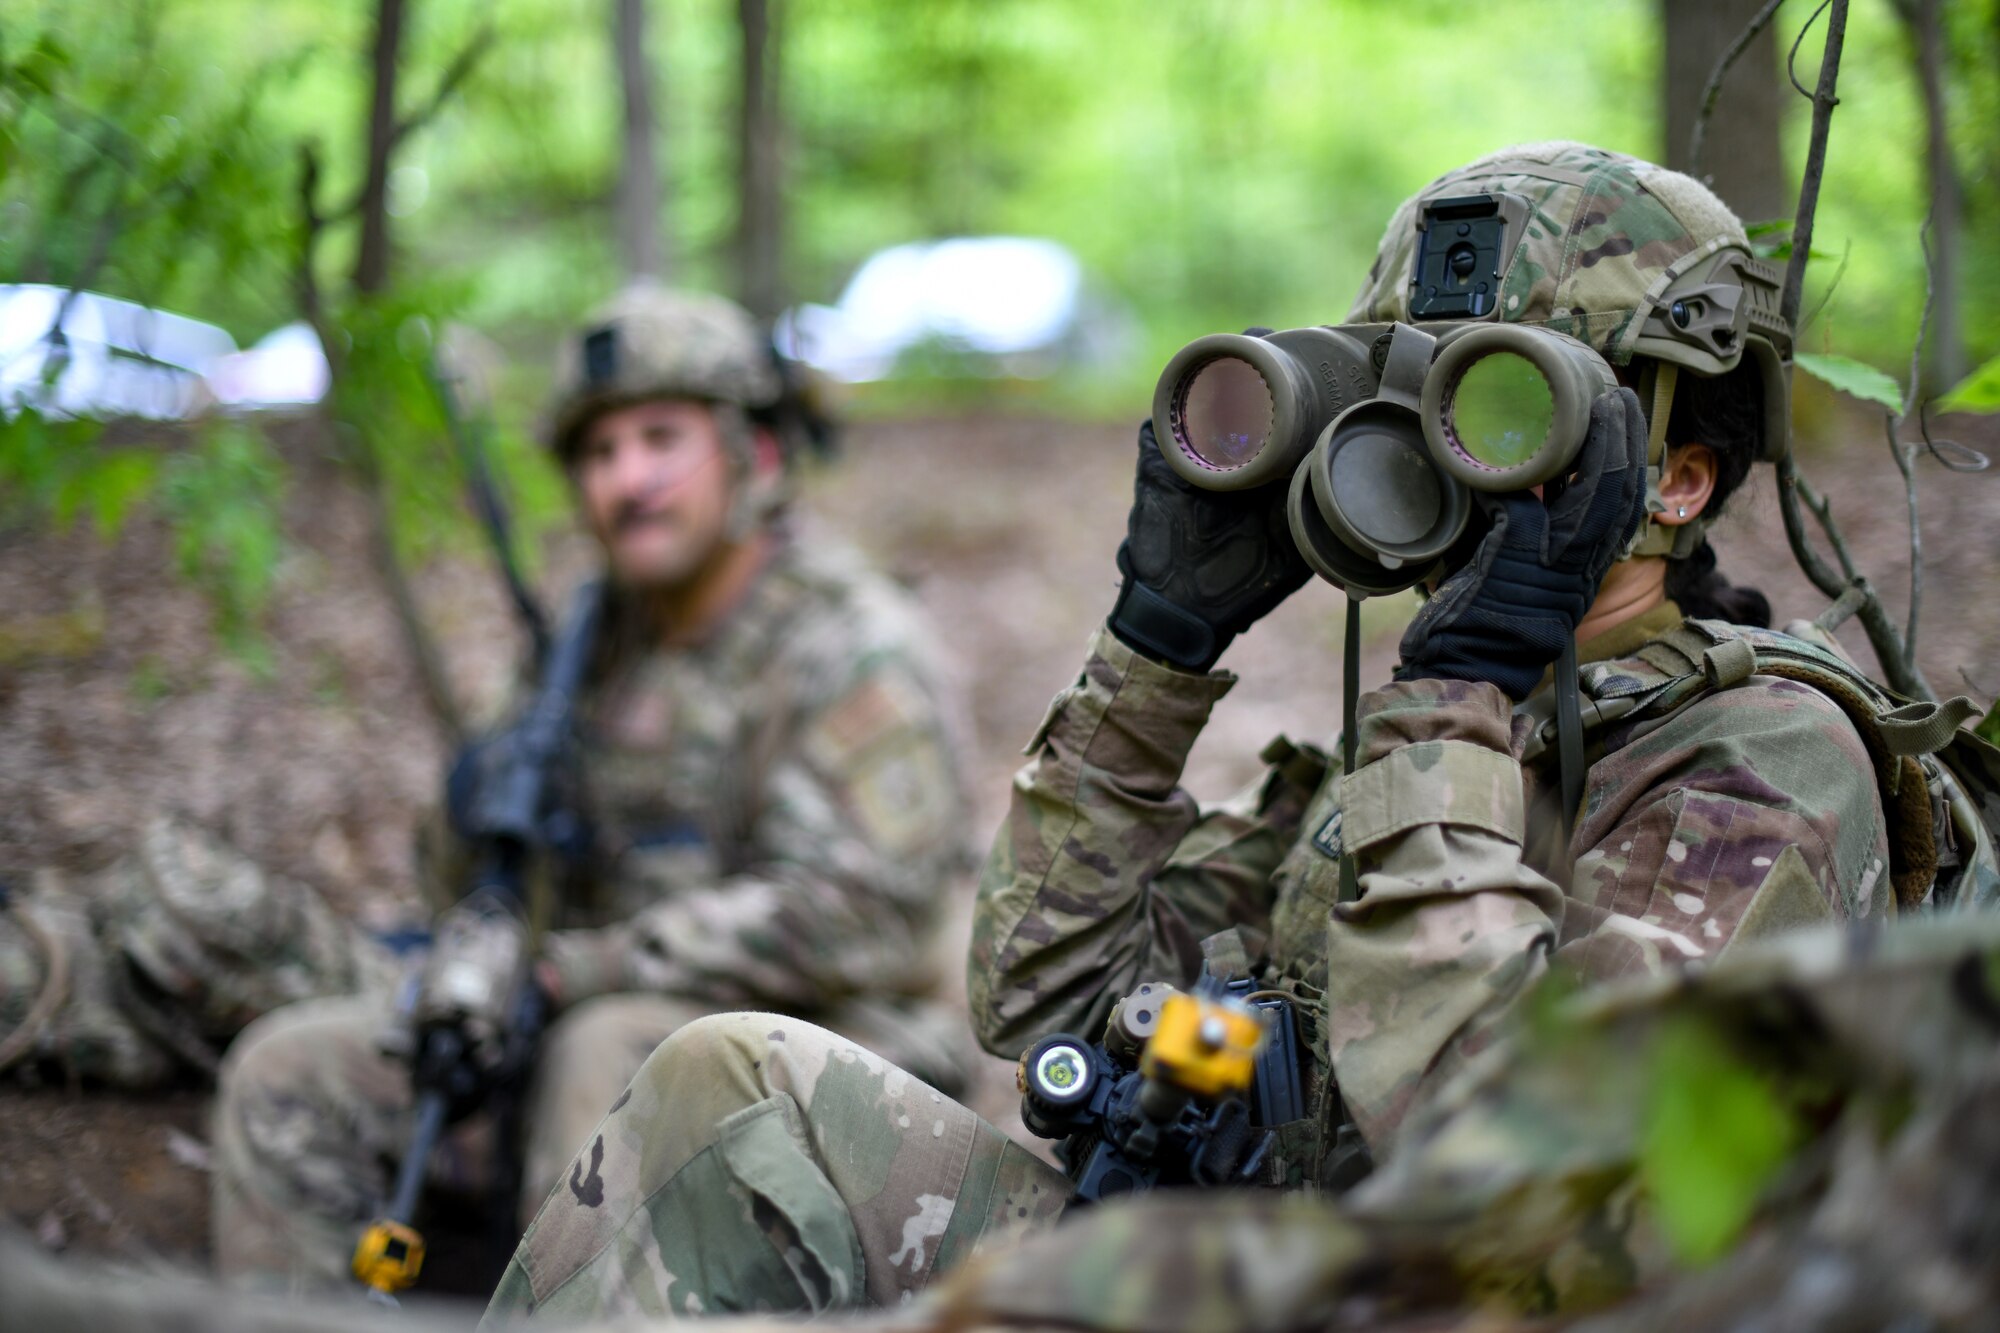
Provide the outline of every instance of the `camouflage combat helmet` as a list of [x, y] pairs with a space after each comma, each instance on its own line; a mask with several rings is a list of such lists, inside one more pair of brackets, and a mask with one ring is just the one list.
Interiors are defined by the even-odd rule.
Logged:
[[1441, 203], [1491, 195], [1504, 224], [1491, 275], [1492, 297], [1476, 317], [1551, 328], [1589, 343], [1615, 367], [1646, 357], [1677, 370], [1641, 383], [1642, 397], [1663, 379], [1666, 392], [1655, 395], [1654, 449], [1663, 448], [1664, 413], [1675, 372], [1724, 375], [1750, 356], [1763, 382], [1764, 411], [1758, 458], [1776, 462], [1788, 449], [1790, 335], [1780, 315], [1781, 275], [1775, 266], [1752, 255], [1741, 221], [1709, 189], [1689, 176], [1584, 144], [1560, 141], [1507, 148], [1440, 177], [1403, 204], [1389, 224], [1368, 278], [1348, 315], [1349, 322], [1411, 320], [1412, 301], [1424, 298], [1416, 271], [1422, 233]]
[[[583, 426], [602, 412], [653, 398], [693, 397], [751, 412], [771, 407], [780, 398], [781, 382], [773, 356], [750, 314], [734, 303], [718, 296], [671, 290], [650, 282], [631, 285], [593, 313], [578, 336], [565, 341], [560, 353], [547, 439], [560, 457], [571, 457]], [[724, 430], [732, 445], [748, 450], [747, 432]]]

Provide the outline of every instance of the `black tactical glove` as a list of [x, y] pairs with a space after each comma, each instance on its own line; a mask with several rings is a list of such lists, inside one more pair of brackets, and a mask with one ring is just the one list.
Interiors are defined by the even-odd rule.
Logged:
[[1285, 482], [1245, 491], [1223, 492], [1200, 489], [1178, 476], [1159, 453], [1150, 420], [1139, 431], [1139, 452], [1127, 538], [1118, 550], [1117, 564], [1125, 579], [1107, 625], [1128, 646], [1150, 657], [1190, 671], [1207, 672], [1235, 636], [1278, 605], [1306, 582], [1311, 573], [1291, 538], [1285, 508]]
[[1635, 392], [1621, 388], [1594, 401], [1588, 435], [1577, 459], [1577, 475], [1564, 485], [1550, 484], [1546, 503], [1525, 492], [1475, 495], [1492, 524], [1469, 562], [1446, 579], [1410, 625], [1402, 641], [1398, 680], [1440, 678], [1491, 682], [1519, 701], [1532, 691], [1588, 609], [1605, 574], [1645, 516], [1647, 424]]

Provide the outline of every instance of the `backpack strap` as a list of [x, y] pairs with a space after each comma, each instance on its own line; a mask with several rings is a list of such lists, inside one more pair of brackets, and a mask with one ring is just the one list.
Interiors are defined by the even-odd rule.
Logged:
[[[1758, 674], [1806, 684], [1838, 705], [1853, 724], [1871, 759], [1888, 824], [1891, 880], [1899, 907], [1914, 907], [1926, 897], [1939, 870], [1937, 827], [1929, 782], [1920, 758], [1951, 744], [1974, 707], [1969, 700], [1910, 704], [1893, 695], [1832, 650], [1783, 632], [1691, 619], [1623, 659], [1590, 664], [1579, 672], [1586, 732], [1615, 721], [1636, 721], [1670, 714], [1704, 694], [1731, 688]], [[1543, 725], [1533, 700], [1522, 708], [1535, 724], [1524, 763], [1543, 752], [1553, 737], [1553, 722]]]

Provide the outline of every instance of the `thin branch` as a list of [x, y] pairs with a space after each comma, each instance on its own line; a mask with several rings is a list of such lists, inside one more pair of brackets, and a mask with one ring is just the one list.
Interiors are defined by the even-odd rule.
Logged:
[[438, 115], [494, 44], [496, 33], [490, 23], [483, 25], [458, 52], [447, 66], [431, 96], [423, 105], [397, 121], [390, 136], [389, 147], [391, 153], [410, 135], [423, 127]]
[[1915, 407], [1920, 388], [1922, 360], [1932, 318], [1936, 293], [1935, 259], [1931, 239], [1936, 213], [1936, 188], [1920, 232], [1920, 244], [1924, 258], [1925, 292], [1918, 330], [1912, 345], [1910, 373], [1900, 411], [1887, 421], [1886, 432], [1890, 451], [1904, 482], [1910, 559], [1910, 597], [1903, 647], [1905, 663], [1914, 668], [1918, 625], [1923, 592], [1921, 528], [1912, 462], [1913, 449], [1899, 440], [1900, 427]]
[[1797, 472], [1793, 458], [1789, 453], [1776, 465], [1781, 514], [1788, 540], [1803, 571], [1818, 590], [1826, 596], [1837, 597], [1846, 590], [1847, 581], [1829, 566], [1813, 547], [1805, 528], [1801, 506], [1810, 490]]
[[1924, 445], [1935, 461], [1948, 470], [1963, 474], [1974, 474], [1986, 471], [1991, 465], [1991, 458], [1983, 451], [1955, 440], [1933, 438], [1927, 418], [1933, 402], [1926, 400], [1920, 405], [1918, 415], [1920, 434]]
[[309, 141], [299, 145], [301, 166], [299, 191], [301, 211], [300, 245], [294, 282], [301, 313], [321, 341], [324, 354], [330, 359], [336, 355], [336, 350], [328, 336], [323, 314], [324, 308], [315, 267], [318, 244], [328, 220], [319, 213], [317, 200], [321, 170], [316, 146]]
[[[1809, 151], [1798, 205], [1795, 210], [1792, 244], [1781, 300], [1781, 316], [1797, 338], [1803, 279], [1824, 163], [1830, 117], [1835, 101], [1832, 96], [1847, 8], [1843, 0], [1833, 14], [1820, 74], [1823, 96], [1815, 96]], [[1827, 597], [1840, 597], [1852, 580], [1835, 572], [1814, 549], [1800, 508], [1802, 480], [1798, 475], [1794, 458], [1788, 449], [1776, 466], [1780, 511], [1788, 540], [1807, 578]]]
[[1912, 348], [1910, 376], [1900, 410], [1895, 417], [1898, 423], [1906, 419], [1915, 408], [1919, 392], [1922, 359], [1931, 324], [1936, 293], [1933, 250], [1931, 240], [1935, 221], [1936, 201], [1934, 194], [1920, 230], [1920, 245], [1924, 260], [1926, 283], [1919, 325]]
[[1707, 127], [1719, 98], [1723, 82], [1731, 68], [1747, 49], [1770, 24], [1784, 0], [1769, 0], [1723, 53], [1714, 68], [1703, 91], [1690, 138], [1688, 174], [1702, 179], [1701, 165]]
[[1811, 312], [1804, 316], [1798, 330], [1799, 334], [1812, 327], [1829, 306], [1848, 267], [1851, 256], [1852, 242], [1850, 237], [1843, 245], [1843, 252], [1835, 273], [1826, 290]]
[[1842, 534], [1832, 518], [1830, 500], [1819, 495], [1804, 478], [1800, 477], [1797, 481], [1799, 496], [1806, 509], [1811, 512], [1828, 539], [1841, 566], [1843, 579], [1835, 581], [1836, 588], [1821, 588], [1831, 595], [1841, 586], [1852, 586], [1860, 577]]
[[[1788, 261], [1780, 314], [1796, 336], [1803, 293], [1803, 278], [1810, 251], [1818, 199], [1824, 173], [1827, 136], [1833, 109], [1839, 104], [1835, 92], [1847, 18], [1847, 0], [1823, 0], [1821, 11], [1833, 5], [1816, 92], [1809, 94], [1814, 105], [1808, 153], [1798, 205], [1795, 210], [1791, 254]], [[1791, 55], [1796, 56], [1797, 42]]]
[[[1805, 574], [1828, 597], [1841, 597], [1853, 590], [1863, 597], [1857, 613], [1889, 685], [1902, 694], [1933, 701], [1937, 698], [1914, 661], [1914, 651], [1891, 622], [1876, 592], [1859, 573], [1831, 515], [1830, 505], [1811, 490], [1799, 475], [1790, 452], [1777, 464], [1780, 511], [1789, 542]], [[1830, 10], [1827, 35], [1815, 90], [1811, 94], [1813, 113], [1807, 160], [1794, 222], [1793, 247], [1787, 266], [1780, 313], [1796, 339], [1803, 296], [1803, 285], [1825, 165], [1826, 146], [1846, 28], [1849, 0], [1825, 0], [1805, 24], [1808, 30], [1821, 12]], [[1812, 512], [1833, 546], [1842, 568], [1837, 574], [1813, 548], [1805, 527], [1802, 504]], [[1804, 92], [1791, 70], [1800, 43], [1796, 41], [1786, 66], [1795, 86]]]
[[370, 547], [376, 569], [389, 598], [431, 712], [453, 747], [462, 744], [468, 735], [467, 724], [439, 650], [424, 621], [415, 592], [395, 547], [391, 504], [373, 444], [361, 438], [357, 430], [350, 439], [349, 461], [355, 470], [370, 508]]
[[1906, 665], [1914, 666], [1916, 636], [1923, 591], [1922, 578], [1922, 546], [1917, 494], [1909, 449], [1899, 441], [1898, 430], [1902, 417], [1885, 414], [1885, 433], [1892, 458], [1903, 480], [1909, 536], [1910, 574], [1910, 600], [1906, 625], [1903, 635], [1902, 652]]
[[[1798, 82], [1795, 71], [1796, 58], [1803, 40], [1821, 14], [1826, 11], [1831, 0], [1823, 0], [1802, 27], [1788, 55], [1786, 67], [1788, 76], [1793, 86], [1801, 96], [1812, 99], [1815, 95]], [[1829, 40], [1833, 37], [1830, 31]], [[1824, 71], [1824, 56], [1822, 68]]]

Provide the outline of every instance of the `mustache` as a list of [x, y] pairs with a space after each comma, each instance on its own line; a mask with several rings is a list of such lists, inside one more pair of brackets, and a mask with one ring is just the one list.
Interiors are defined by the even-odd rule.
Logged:
[[638, 497], [619, 502], [611, 517], [610, 527], [614, 533], [621, 533], [643, 524], [668, 520], [668, 514], [651, 511], [652, 500], [648, 497]]

